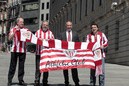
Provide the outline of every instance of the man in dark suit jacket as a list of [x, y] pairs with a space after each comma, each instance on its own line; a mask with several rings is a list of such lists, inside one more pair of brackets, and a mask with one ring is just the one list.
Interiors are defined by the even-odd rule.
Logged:
[[[66, 31], [60, 34], [59, 38], [60, 40], [69, 41], [78, 42], [79, 40], [78, 34], [74, 31], [72, 31], [72, 22], [71, 21], [67, 21], [66, 24]], [[72, 70], [71, 68], [72, 76], [73, 80], [75, 84], [75, 86], [80, 86], [79, 83], [78, 73], [77, 68], [73, 68]], [[64, 77], [65, 81], [65, 86], [69, 86], [69, 77], [68, 70], [63, 70]]]

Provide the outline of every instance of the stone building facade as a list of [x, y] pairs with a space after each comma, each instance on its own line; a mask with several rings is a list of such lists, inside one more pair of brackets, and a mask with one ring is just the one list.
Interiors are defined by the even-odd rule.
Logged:
[[7, 45], [7, 39], [6, 41], [7, 37], [7, 26], [6, 28], [7, 24], [7, 20], [8, 22], [7, 18], [8, 4], [8, 0], [0, 0], [0, 51], [3, 50], [1, 51], [5, 51], [6, 43]]
[[49, 23], [49, 14], [50, 4], [50, 0], [40, 0], [40, 11], [39, 15], [40, 13], [39, 20], [39, 25], [40, 23], [39, 27], [39, 29], [41, 25], [41, 21], [48, 21]]
[[129, 0], [50, 0], [50, 7], [51, 5], [50, 12], [50, 26], [55, 35], [58, 36], [59, 33], [65, 30], [65, 22], [69, 20], [73, 22], [73, 29], [77, 31], [79, 35], [81, 41], [84, 41], [87, 34], [90, 33], [90, 29], [89, 25], [93, 22], [99, 23], [98, 24], [102, 32], [103, 31], [105, 33], [108, 38], [109, 42], [109, 46], [106, 51], [107, 51], [107, 55], [106, 62], [112, 63], [125, 65], [129, 65]]

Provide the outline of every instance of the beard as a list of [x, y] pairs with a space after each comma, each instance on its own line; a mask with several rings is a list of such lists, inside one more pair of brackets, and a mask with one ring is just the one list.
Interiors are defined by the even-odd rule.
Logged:
[[48, 30], [48, 28], [44, 27], [43, 30], [44, 31]]

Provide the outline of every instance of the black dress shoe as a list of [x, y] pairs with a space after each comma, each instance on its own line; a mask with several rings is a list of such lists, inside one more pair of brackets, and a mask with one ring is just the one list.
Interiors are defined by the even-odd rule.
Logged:
[[40, 83], [35, 83], [34, 86], [40, 86]]
[[34, 86], [40, 86], [40, 82], [37, 80], [35, 80], [35, 82]]
[[43, 86], [50, 86], [46, 83], [43, 83]]
[[65, 84], [65, 86], [69, 86], [69, 84]]
[[95, 84], [94, 83], [90, 83], [90, 86], [95, 86]]
[[19, 81], [19, 85], [25, 85], [25, 82], [22, 80], [23, 81]]
[[11, 86], [13, 84], [9, 82], [8, 84], [7, 82], [7, 86]]
[[77, 86], [81, 86], [78, 84], [74, 85]]
[[75, 86], [80, 86], [80, 84], [78, 83], [76, 83]]

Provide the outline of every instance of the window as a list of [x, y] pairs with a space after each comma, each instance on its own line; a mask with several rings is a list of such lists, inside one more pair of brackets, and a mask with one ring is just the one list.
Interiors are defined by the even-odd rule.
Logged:
[[36, 3], [32, 4], [30, 4], [24, 5], [22, 7], [22, 11], [28, 11], [37, 10], [39, 7], [40, 6]]
[[103, 5], [102, 4], [102, 0], [99, 0], [99, 6]]
[[71, 9], [71, 22], [72, 20], [72, 7]]
[[16, 9], [14, 9], [13, 14], [14, 17], [15, 15]]
[[94, 11], [94, 0], [92, 0], [92, 11]]
[[108, 39], [108, 30], [109, 26], [107, 25], [105, 28], [105, 34]]
[[49, 14], [47, 12], [46, 16], [46, 20], [49, 20]]
[[44, 14], [42, 14], [41, 17], [41, 21], [44, 21]]
[[[108, 24], [105, 28], [105, 34], [108, 40], [108, 31], [109, 27]], [[107, 54], [108, 51], [108, 47], [104, 49]]]
[[67, 13], [67, 19], [65, 20], [69, 20], [69, 16], [68, 9], [66, 15]]
[[49, 9], [49, 2], [47, 2], [47, 7], [45, 8]]
[[25, 26], [26, 25], [38, 24], [37, 23], [37, 17], [33, 18], [28, 18], [24, 19]]
[[115, 35], [115, 50], [118, 50], [119, 48], [119, 20], [116, 21], [116, 22]]
[[76, 25], [76, 20], [77, 8], [77, 2], [75, 5], [75, 23]]
[[0, 36], [2, 33], [2, 26], [0, 24]]
[[38, 0], [21, 0], [23, 4], [24, 3], [27, 3], [38, 2]]
[[53, 5], [55, 2], [55, 0], [53, 0], [52, 3]]
[[42, 3], [42, 9], [44, 9], [44, 3]]
[[11, 17], [13, 14], [13, 8], [11, 11]]
[[85, 16], [87, 16], [87, 10], [88, 0], [86, 0], [85, 7]]
[[80, 19], [81, 21], [81, 17], [82, 5], [82, 0], [80, 0]]

